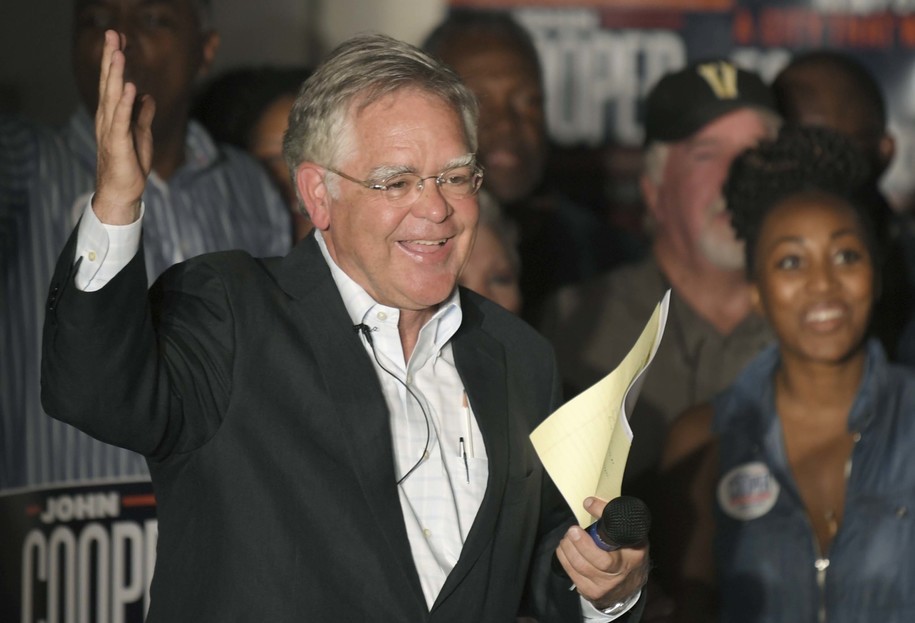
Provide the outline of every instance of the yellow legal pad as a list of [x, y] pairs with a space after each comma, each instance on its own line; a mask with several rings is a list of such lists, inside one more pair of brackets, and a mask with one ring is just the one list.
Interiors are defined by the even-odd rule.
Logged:
[[533, 431], [530, 438], [541, 461], [583, 528], [595, 521], [581, 505], [586, 497], [593, 495], [608, 501], [620, 495], [622, 479], [633, 436], [628, 419], [639, 394], [646, 373], [657, 351], [667, 322], [670, 294], [669, 289], [660, 301], [635, 344], [617, 368], [587, 390], [563, 405]]

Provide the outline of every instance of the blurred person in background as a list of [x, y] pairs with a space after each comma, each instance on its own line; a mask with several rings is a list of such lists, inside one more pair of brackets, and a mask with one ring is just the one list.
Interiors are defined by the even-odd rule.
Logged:
[[289, 207], [293, 220], [293, 242], [299, 242], [313, 227], [299, 201], [282, 154], [283, 135], [288, 125], [288, 118], [298, 90], [311, 71], [304, 68], [259, 67], [234, 69], [226, 72], [211, 81], [196, 100], [192, 114], [202, 123], [216, 141], [234, 146], [247, 151], [263, 165]]
[[[47, 306], [54, 306], [46, 297], [58, 250], [81, 214], [81, 205], [96, 183], [97, 146], [93, 118], [98, 105], [98, 90], [104, 31], [110, 28], [125, 33], [126, 72], [141, 93], [154, 97], [157, 114], [151, 130], [156, 149], [150, 179], [143, 197], [148, 213], [143, 232], [148, 282], [173, 264], [205, 252], [239, 248], [260, 255], [281, 255], [290, 248], [288, 210], [261, 167], [242, 151], [217, 144], [202, 126], [189, 118], [193, 92], [214, 61], [219, 44], [209, 0], [173, 0], [165, 3], [140, 0], [75, 0], [72, 64], [82, 105], [61, 129], [47, 128], [22, 119], [0, 117], [0, 213], [10, 237], [0, 247], [0, 289], [5, 303], [0, 310], [0, 489], [65, 482], [149, 476], [142, 456], [100, 442], [44, 414], [40, 402], [39, 371], [42, 323]], [[99, 262], [117, 250], [102, 246], [90, 260]]]
[[521, 271], [520, 258], [517, 249], [517, 233], [513, 222], [509, 221], [504, 217], [498, 204], [487, 192], [481, 191], [478, 196], [480, 213], [474, 245], [459, 278], [459, 284], [472, 290], [492, 300], [513, 313], [520, 314], [522, 306], [522, 296], [519, 285], [519, 276]]
[[698, 62], [664, 76], [651, 90], [646, 100], [645, 119], [646, 141], [641, 189], [651, 223], [651, 256], [631, 265], [621, 267], [588, 282], [565, 288], [549, 301], [541, 328], [555, 347], [567, 397], [580, 392], [613, 370], [621, 362], [666, 290], [672, 289], [669, 317], [663, 340], [630, 420], [635, 436], [626, 468], [624, 490], [652, 501], [654, 479], [669, 423], [686, 408], [709, 398], [731, 381], [740, 369], [772, 339], [765, 321], [753, 312], [743, 265], [743, 245], [734, 237], [721, 189], [732, 159], [764, 138], [774, 136], [778, 124], [771, 93], [757, 74], [739, 68], [726, 59]]
[[548, 295], [563, 286], [581, 281], [639, 256], [641, 248], [636, 238], [621, 229], [611, 227], [596, 207], [585, 207], [571, 200], [547, 172], [550, 149], [546, 125], [544, 85], [539, 55], [529, 32], [505, 11], [459, 9], [450, 12], [448, 17], [430, 33], [424, 44], [425, 49], [455, 69], [480, 102], [479, 159], [485, 170], [484, 187], [504, 209], [507, 217], [517, 224], [521, 265], [521, 288], [524, 299], [524, 318], [536, 323]]
[[864, 65], [846, 53], [834, 50], [814, 50], [797, 55], [777, 76], [772, 86], [777, 105], [786, 123], [829, 128], [846, 136], [859, 148], [868, 165], [867, 185], [870, 195], [871, 217], [878, 235], [875, 260], [881, 275], [881, 287], [872, 316], [872, 331], [881, 341], [890, 358], [915, 363], [915, 323], [906, 332], [905, 327], [915, 307], [915, 229], [911, 215], [897, 214], [879, 188], [880, 180], [890, 165], [895, 154], [895, 140], [888, 128], [887, 108], [884, 94], [877, 80]]

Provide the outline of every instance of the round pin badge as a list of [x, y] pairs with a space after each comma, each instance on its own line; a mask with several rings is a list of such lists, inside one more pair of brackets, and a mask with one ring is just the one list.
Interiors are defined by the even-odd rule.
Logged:
[[729, 471], [720, 479], [717, 490], [717, 497], [719, 505], [725, 514], [737, 520], [748, 521], [762, 517], [774, 507], [781, 487], [764, 462], [752, 462], [737, 466]]

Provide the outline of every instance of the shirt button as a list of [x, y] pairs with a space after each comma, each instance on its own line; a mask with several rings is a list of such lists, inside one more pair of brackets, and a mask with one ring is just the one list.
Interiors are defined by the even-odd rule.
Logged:
[[376, 316], [378, 320], [383, 321], [387, 319], [387, 315], [385, 312], [381, 311], [379, 312], [378, 312]]
[[412, 374], [408, 374], [406, 377], [406, 381], [408, 384], [412, 384], [413, 382], [413, 378]]
[[428, 528], [423, 529], [423, 531], [424, 536], [427, 538], [427, 539], [431, 537], [432, 533]]
[[89, 251], [87, 255], [87, 257], [90, 262], [94, 262], [97, 256], [95, 251]]

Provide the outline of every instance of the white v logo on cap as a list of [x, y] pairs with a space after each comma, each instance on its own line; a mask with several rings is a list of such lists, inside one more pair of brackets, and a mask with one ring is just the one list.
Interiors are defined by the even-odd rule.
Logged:
[[696, 71], [706, 82], [715, 95], [720, 99], [734, 99], [738, 97], [737, 78], [737, 69], [733, 64], [721, 61], [717, 62], [702, 64], [697, 66]]

